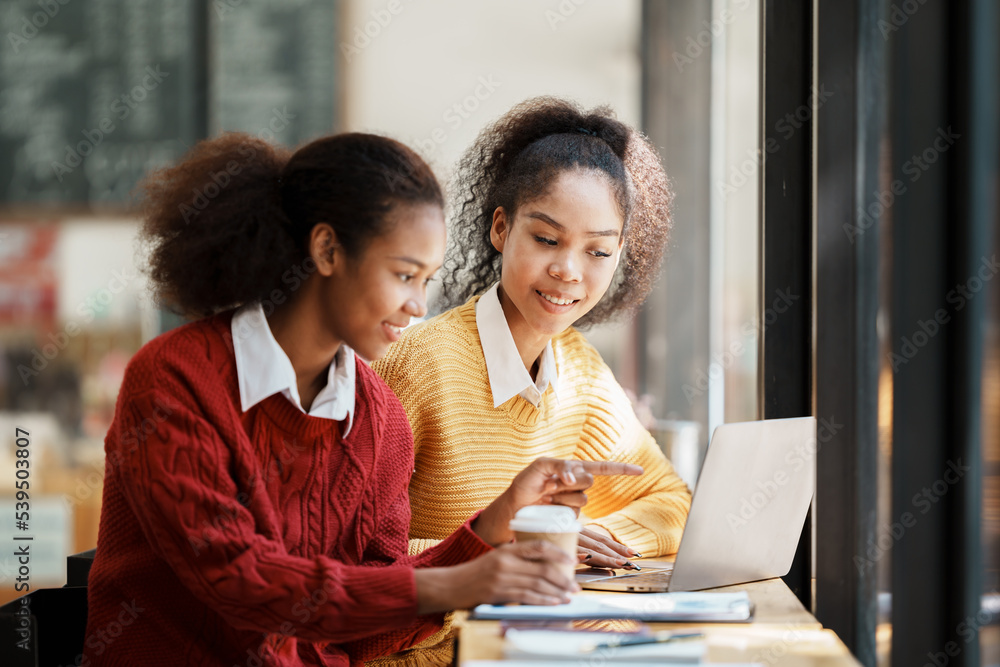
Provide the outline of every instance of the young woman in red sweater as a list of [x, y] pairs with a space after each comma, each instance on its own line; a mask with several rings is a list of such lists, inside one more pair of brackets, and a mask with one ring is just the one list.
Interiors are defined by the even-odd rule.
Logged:
[[425, 315], [426, 283], [442, 262], [445, 240], [442, 192], [431, 170], [415, 153], [392, 139], [350, 133], [318, 140], [290, 154], [247, 135], [233, 134], [199, 144], [180, 164], [154, 174], [144, 183], [144, 239], [150, 251], [150, 277], [163, 301], [197, 320], [150, 341], [130, 361], [106, 443], [106, 473], [98, 546], [89, 581], [89, 616], [82, 665], [348, 665], [412, 646], [442, 627], [443, 611], [488, 602], [560, 603], [576, 588], [554, 565], [571, 557], [544, 543], [510, 544], [507, 520], [522, 506], [581, 496], [596, 474], [639, 474], [638, 466], [539, 459], [521, 473], [503, 495], [434, 548], [414, 557], [406, 557], [409, 520], [407, 485], [413, 466], [412, 434], [400, 402], [362, 360], [378, 358], [412, 317]]

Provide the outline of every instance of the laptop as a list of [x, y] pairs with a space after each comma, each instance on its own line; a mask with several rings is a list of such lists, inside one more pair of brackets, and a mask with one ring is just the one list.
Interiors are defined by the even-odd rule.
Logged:
[[642, 563], [642, 572], [589, 569], [577, 571], [577, 581], [583, 589], [623, 592], [658, 592], [691, 591], [761, 580], [785, 575], [789, 571], [810, 505], [814, 488], [814, 458], [816, 450], [816, 421], [813, 416], [726, 424], [717, 428], [709, 446], [674, 563]]

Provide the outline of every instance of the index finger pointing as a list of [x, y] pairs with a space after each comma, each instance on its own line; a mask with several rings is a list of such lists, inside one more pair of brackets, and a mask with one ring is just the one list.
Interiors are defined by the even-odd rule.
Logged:
[[644, 471], [642, 467], [637, 465], [619, 462], [603, 461], [582, 461], [581, 463], [586, 471], [593, 475], [602, 475], [606, 476], [613, 475], [641, 475]]

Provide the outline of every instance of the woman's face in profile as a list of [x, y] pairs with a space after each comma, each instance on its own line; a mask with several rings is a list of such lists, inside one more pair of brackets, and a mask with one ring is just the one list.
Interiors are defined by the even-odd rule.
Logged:
[[[389, 231], [370, 240], [360, 256], [336, 263], [324, 297], [327, 321], [333, 332], [363, 358], [370, 361], [382, 357], [390, 344], [398, 339], [402, 329], [409, 324], [411, 317], [420, 317], [426, 314], [427, 283], [442, 265], [446, 240], [446, 227], [442, 209], [435, 204], [399, 204], [387, 214], [386, 227]], [[345, 258], [339, 252], [338, 259]]]
[[502, 213], [495, 215], [491, 232], [494, 244], [503, 254], [501, 276], [502, 299], [514, 306], [521, 320], [537, 334], [551, 337], [565, 330], [594, 307], [610, 286], [621, 252], [621, 235], [623, 223], [612, 189], [604, 176], [594, 171], [572, 170], [558, 175], [545, 195], [519, 206], [512, 224]]

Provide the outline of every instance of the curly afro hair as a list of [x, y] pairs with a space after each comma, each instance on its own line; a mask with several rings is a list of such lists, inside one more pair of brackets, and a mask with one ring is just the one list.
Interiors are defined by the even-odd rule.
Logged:
[[179, 163], [150, 174], [140, 185], [143, 224], [140, 237], [148, 252], [148, 273], [159, 302], [194, 319], [245, 304], [273, 300], [279, 303], [300, 284], [298, 278], [315, 269], [306, 247], [312, 228], [321, 221], [330, 224], [348, 253], [360, 254], [371, 239], [386, 232], [386, 215], [396, 204], [444, 204], [441, 188], [431, 169], [415, 152], [395, 140], [371, 134], [349, 133], [320, 138], [300, 148], [294, 153], [248, 134], [230, 133], [198, 143]]
[[457, 193], [442, 281], [441, 308], [454, 307], [483, 292], [500, 279], [502, 256], [493, 246], [490, 237], [494, 211], [502, 206], [512, 220], [518, 207], [545, 194], [558, 175], [567, 170], [586, 169], [600, 172], [609, 182], [623, 220], [624, 252], [611, 285], [598, 304], [575, 324], [582, 328], [635, 313], [650, 291], [658, 275], [671, 224], [670, 209], [673, 194], [657, 153], [643, 135], [615, 118], [610, 108], [600, 107], [587, 111], [570, 101], [549, 97], [539, 97], [523, 102], [483, 130], [459, 162], [453, 190]]

